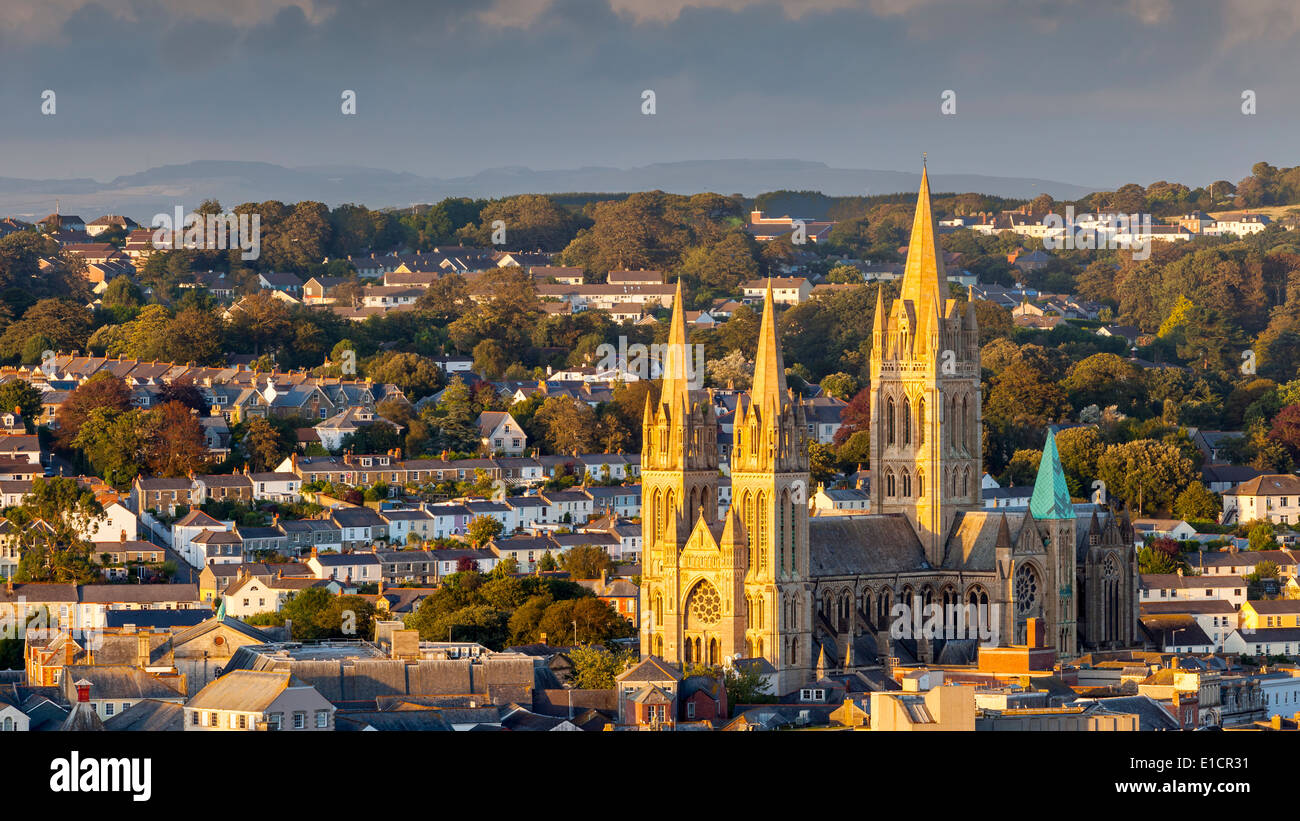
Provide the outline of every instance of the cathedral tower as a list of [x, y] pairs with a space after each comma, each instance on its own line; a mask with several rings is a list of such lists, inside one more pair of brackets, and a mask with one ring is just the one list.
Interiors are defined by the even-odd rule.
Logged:
[[923, 170], [900, 295], [886, 310], [878, 291], [871, 358], [871, 492], [873, 512], [905, 514], [919, 537], [931, 566], [941, 565], [946, 538], [958, 511], [981, 509], [982, 454], [979, 343], [973, 302], [967, 302], [964, 311], [957, 300], [949, 298], [943, 256], [931, 208], [928, 172]]
[[680, 285], [669, 337], [661, 399], [645, 408], [642, 466], [643, 506], [642, 651], [678, 663], [724, 664], [728, 657], [764, 657], [778, 670], [777, 692], [782, 694], [805, 684], [812, 669], [812, 609], [807, 504], [809, 483], [806, 424], [803, 407], [786, 386], [771, 288], [767, 288], [752, 390], [740, 399], [735, 418], [735, 444], [731, 456], [732, 504], [721, 522], [717, 512], [718, 461], [715, 420], [708, 392], [691, 390], [684, 377], [688, 357]]
[[[641, 589], [642, 653], [658, 655], [670, 661], [709, 661], [709, 640], [717, 641], [719, 648], [735, 645], [735, 638], [723, 642], [721, 632], [743, 633], [743, 625], [722, 632], [723, 617], [735, 619], [735, 610], [726, 606], [743, 582], [743, 568], [733, 571], [737, 577], [735, 590], [717, 589], [716, 578], [697, 590], [693, 586], [700, 576], [683, 566], [685, 549], [698, 529], [721, 539], [724, 527], [718, 520], [718, 486], [719, 470], [716, 419], [708, 392], [691, 387], [703, 374], [691, 374], [681, 284], [679, 279], [663, 365], [663, 379], [658, 403], [648, 393], [643, 418], [642, 477], [643, 584]], [[734, 564], [732, 558], [713, 556], [693, 559], [715, 571]], [[695, 604], [696, 624], [687, 624], [691, 604]], [[692, 632], [688, 652], [686, 631]]]
[[1030, 513], [1044, 534], [1047, 552], [1046, 569], [1048, 578], [1044, 580], [1044, 602], [1048, 623], [1054, 632], [1049, 638], [1061, 656], [1074, 657], [1078, 652], [1077, 601], [1074, 592], [1076, 573], [1076, 518], [1053, 433], [1049, 427], [1029, 507]]
[[743, 521], [748, 540], [744, 594], [749, 615], [746, 636], [746, 656], [766, 658], [779, 671], [778, 692], [782, 694], [805, 684], [813, 665], [812, 630], [813, 611], [808, 534], [809, 462], [804, 408], [787, 387], [777, 331], [773, 296], [770, 281], [766, 291], [751, 392], [738, 403], [734, 425], [734, 447], [731, 457], [732, 507]]

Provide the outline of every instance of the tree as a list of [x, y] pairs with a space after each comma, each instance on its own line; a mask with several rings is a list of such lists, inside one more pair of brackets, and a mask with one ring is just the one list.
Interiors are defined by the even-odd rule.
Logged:
[[[13, 357], [23, 354], [30, 340], [39, 338], [45, 341], [45, 347], [57, 351], [85, 350], [92, 325], [92, 314], [83, 304], [62, 298], [51, 298], [38, 301], [27, 310], [19, 320], [11, 323], [0, 337], [0, 356]], [[27, 354], [36, 353], [36, 357], [24, 356], [28, 362], [40, 362], [42, 350], [33, 351], [28, 350]]]
[[1148, 439], [1141, 439], [1122, 444], [1109, 446], [1098, 461], [1097, 475], [1105, 484], [1109, 494], [1137, 507], [1140, 516], [1148, 509], [1170, 509], [1175, 499], [1197, 476], [1191, 461], [1173, 445]]
[[388, 352], [379, 355], [365, 363], [365, 372], [375, 382], [381, 384], [393, 384], [400, 388], [410, 401], [415, 401], [434, 392], [443, 385], [442, 371], [432, 359], [414, 353]]
[[619, 651], [613, 652], [597, 646], [577, 646], [567, 653], [573, 665], [572, 680], [572, 688], [577, 689], [610, 690], [614, 688], [616, 676], [623, 672], [634, 659], [631, 651]]
[[177, 401], [171, 401], [155, 407], [146, 415], [141, 433], [144, 445], [146, 463], [154, 475], [166, 477], [181, 476], [200, 470], [206, 463], [209, 455], [206, 445], [206, 436], [197, 418], [189, 407]]
[[1293, 459], [1300, 459], [1300, 404], [1289, 404], [1281, 409], [1274, 418], [1268, 437], [1282, 446]]
[[603, 643], [612, 639], [629, 637], [635, 632], [629, 621], [617, 613], [606, 603], [593, 597], [559, 601], [547, 607], [539, 623], [538, 631], [547, 633], [548, 637], [573, 637], [576, 624], [576, 642], [580, 644]]
[[722, 387], [740, 390], [748, 390], [751, 384], [754, 365], [740, 350], [732, 350], [720, 359], [707, 361], [705, 368], [710, 384], [716, 387]]
[[542, 431], [544, 443], [552, 454], [568, 454], [590, 452], [593, 448], [596, 423], [595, 413], [587, 403], [569, 396], [555, 396], [545, 400], [534, 416], [534, 422]]
[[1062, 384], [1075, 408], [1079, 409], [1091, 404], [1108, 405], [1118, 405], [1121, 410], [1131, 414], [1145, 399], [1145, 388], [1142, 370], [1114, 354], [1100, 353], [1088, 357], [1071, 366]]
[[614, 564], [604, 549], [595, 545], [578, 545], [561, 555], [561, 568], [570, 574], [571, 579], [600, 579], [603, 572], [613, 571]]
[[1050, 423], [1060, 421], [1070, 407], [1064, 390], [1039, 368], [1022, 359], [1011, 363], [994, 378], [993, 386], [983, 407], [984, 418], [995, 424], [999, 423], [1041, 428]]
[[558, 564], [548, 548], [538, 562], [538, 570], [544, 572], [554, 571], [558, 569]]
[[1082, 497], [1091, 495], [1092, 483], [1097, 476], [1097, 463], [1104, 452], [1106, 446], [1097, 430], [1091, 427], [1082, 427], [1063, 430], [1055, 436], [1059, 456], [1072, 496]]
[[1276, 532], [1272, 523], [1267, 521], [1257, 521], [1248, 530], [1249, 549], [1253, 551], [1270, 550], [1277, 549]]
[[861, 432], [869, 432], [871, 415], [870, 400], [870, 392], [867, 388], [855, 393], [841, 412], [841, 426], [836, 432], [833, 440], [836, 445], [841, 445], [848, 441], [854, 434]]
[[1174, 504], [1174, 513], [1177, 517], [1190, 521], [1216, 521], [1222, 508], [1222, 502], [1219, 494], [1211, 492], [1199, 481], [1192, 481], [1178, 496]]
[[90, 559], [90, 544], [82, 535], [90, 524], [103, 518], [103, 509], [92, 491], [82, 489], [75, 479], [60, 477], [49, 479], [38, 477], [33, 480], [31, 493], [24, 497], [22, 504], [8, 512], [8, 519], [21, 527], [37, 519], [44, 521], [50, 528], [24, 530], [21, 535], [21, 556], [15, 580], [24, 582], [89, 583], [99, 576]]
[[110, 484], [120, 488], [126, 487], [140, 473], [140, 465], [145, 462], [144, 443], [141, 433], [144, 412], [137, 409], [123, 412], [115, 408], [95, 408], [83, 423], [72, 444], [81, 451], [96, 473]]
[[1138, 560], [1139, 572], [1143, 574], [1172, 574], [1181, 569], [1187, 571], [1187, 566], [1176, 543], [1171, 539], [1158, 539], [1138, 550]]
[[56, 414], [59, 441], [65, 448], [69, 447], [79, 432], [81, 424], [95, 408], [107, 408], [123, 411], [131, 409], [131, 393], [124, 381], [108, 373], [101, 372], [94, 375], [71, 392], [67, 398], [60, 406]]
[[480, 548], [492, 539], [504, 532], [504, 525], [496, 518], [486, 515], [475, 516], [468, 525], [466, 535], [472, 547]]
[[838, 460], [834, 446], [829, 444], [822, 444], [809, 440], [808, 449], [810, 468], [810, 478], [815, 483], [824, 483], [833, 479], [838, 471]]
[[1010, 485], [1023, 487], [1032, 485], [1035, 481], [1042, 456], [1042, 450], [1021, 449], [1014, 452], [1003, 477]]
[[439, 441], [442, 447], [457, 452], [475, 452], [480, 444], [480, 435], [475, 421], [476, 415], [472, 407], [470, 393], [460, 375], [453, 377], [427, 419], [439, 428]]
[[13, 379], [0, 385], [0, 412], [7, 412], [17, 410], [21, 415], [28, 433], [34, 431], [36, 421], [40, 418], [42, 410], [41, 394], [28, 381], [21, 379]]
[[323, 588], [309, 588], [295, 594], [285, 602], [280, 611], [257, 614], [248, 620], [250, 624], [284, 624], [286, 620], [292, 621], [292, 639], [298, 641], [311, 641], [334, 638], [354, 638], [373, 635], [374, 606], [369, 600], [359, 596], [335, 596]]
[[288, 450], [281, 431], [265, 418], [255, 416], [248, 421], [244, 435], [240, 442], [252, 470], [259, 472], [271, 471], [281, 461]]
[[727, 702], [729, 706], [744, 704], [775, 703], [776, 698], [768, 692], [771, 686], [755, 665], [738, 667], [734, 666], [725, 669], [724, 673], [725, 677], [724, 681], [727, 693]]
[[820, 384], [823, 392], [839, 399], [847, 401], [860, 392], [861, 387], [857, 379], [848, 373], [837, 372], [824, 377]]

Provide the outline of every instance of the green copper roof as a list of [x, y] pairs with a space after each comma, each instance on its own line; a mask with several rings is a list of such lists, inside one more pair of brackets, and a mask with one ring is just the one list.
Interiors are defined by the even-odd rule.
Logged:
[[1053, 434], [1049, 427], [1029, 507], [1034, 519], [1065, 519], [1074, 518], [1074, 511]]

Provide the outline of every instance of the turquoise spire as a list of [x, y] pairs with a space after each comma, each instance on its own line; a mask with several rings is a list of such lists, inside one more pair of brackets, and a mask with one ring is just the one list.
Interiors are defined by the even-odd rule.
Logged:
[[1039, 520], [1050, 519], [1071, 519], [1075, 516], [1069, 492], [1053, 434], [1049, 427], [1029, 507], [1034, 518]]

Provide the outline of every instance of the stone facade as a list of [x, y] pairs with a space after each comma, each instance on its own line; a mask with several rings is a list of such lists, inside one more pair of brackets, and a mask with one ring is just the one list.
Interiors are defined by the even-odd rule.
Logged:
[[[807, 427], [803, 405], [787, 390], [771, 292], [766, 295], [752, 389], [737, 406], [731, 460], [732, 504], [719, 518], [717, 428], [708, 391], [691, 389], [685, 365], [689, 361], [680, 285], [669, 335], [667, 370], [659, 403], [647, 403], [643, 424], [643, 561], [641, 650], [671, 663], [723, 664], [730, 658], [764, 658], [775, 668], [778, 695], [798, 689], [828, 670], [846, 670], [902, 658], [923, 662], [973, 663], [978, 643], [1025, 644], [1029, 619], [1039, 619], [1047, 645], [1066, 658], [1086, 650], [1130, 647], [1135, 641], [1138, 608], [1136, 556], [1128, 518], [1102, 507], [1072, 504], [1050, 431], [1028, 510], [985, 510], [981, 501], [982, 456], [979, 333], [972, 304], [950, 299], [930, 203], [928, 176], [924, 172], [900, 298], [887, 308], [878, 294], [871, 355], [872, 514], [810, 517]], [[922, 629], [900, 638], [890, 632], [902, 617], [920, 626], [936, 609], [965, 608], [972, 626], [965, 636]]]

